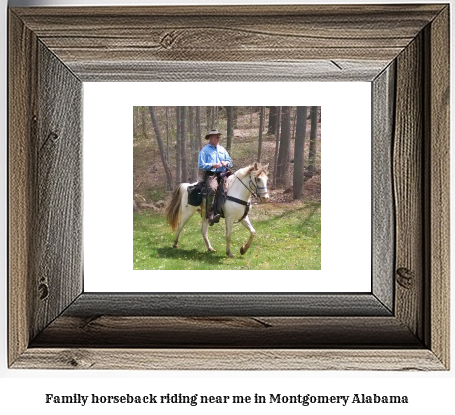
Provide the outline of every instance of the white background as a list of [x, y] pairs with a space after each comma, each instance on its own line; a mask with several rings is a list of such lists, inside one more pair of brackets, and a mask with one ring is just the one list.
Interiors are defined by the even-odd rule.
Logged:
[[[168, 292], [177, 291], [206, 292], [371, 292], [371, 204], [371, 84], [366, 82], [255, 83], [216, 83], [216, 101], [208, 101], [207, 97], [213, 96], [214, 83], [84, 83], [84, 291], [135, 292], [141, 291]], [[211, 271], [132, 271], [132, 217], [131, 206], [133, 162], [132, 149], [132, 105], [238, 105], [251, 106], [262, 105], [313, 105], [322, 107], [322, 270], [280, 272], [278, 277], [277, 271], [221, 271], [216, 273], [216, 279]], [[180, 247], [185, 248], [185, 232], [180, 236]], [[246, 233], [241, 225], [234, 225], [234, 231]], [[226, 246], [216, 246], [217, 250], [224, 253]], [[200, 250], [206, 250], [201, 235]], [[353, 147], [358, 155], [351, 160]], [[351, 270], [341, 277], [340, 270]], [[237, 253], [239, 246], [232, 249]]]
[[[0, 260], [2, 272], [1, 291], [2, 304], [0, 366], [0, 386], [0, 406], [3, 413], [70, 414], [98, 414], [102, 411], [97, 407], [64, 406], [66, 407], [44, 405], [44, 393], [70, 394], [81, 393], [115, 394], [120, 393], [187, 393], [223, 394], [282, 393], [348, 394], [359, 393], [408, 394], [411, 403], [407, 406], [367, 405], [350, 406], [345, 408], [318, 406], [304, 408], [300, 406], [268, 406], [260, 409], [265, 413], [276, 414], [278, 409], [284, 414], [327, 413], [330, 409], [333, 413], [376, 414], [432, 413], [447, 414], [452, 413], [454, 408], [453, 393], [455, 386], [454, 371], [440, 373], [390, 372], [323, 372], [289, 371], [271, 372], [219, 371], [209, 372], [195, 371], [133, 372], [101, 371], [56, 371], [6, 370], [6, 166], [6, 2], [2, 0], [1, 14], [3, 34], [0, 38], [3, 65], [1, 65], [0, 102], [1, 107], [0, 118], [1, 137], [0, 164], [0, 191], [4, 201], [0, 205], [0, 232], [4, 237], [0, 239]], [[9, 3], [15, 6], [60, 4], [65, 5], [120, 4], [125, 2], [110, 0], [86, 1], [57, 0], [13, 0]], [[184, 413], [214, 413], [214, 408], [176, 406], [169, 409], [160, 408], [160, 413], [178, 410]], [[121, 407], [102, 407], [112, 413], [139, 413], [150, 414], [157, 409], [147, 408]], [[251, 413], [251, 407], [229, 407], [215, 408], [217, 413]], [[180, 1], [167, 1], [168, 4], [196, 4], [200, 2]], [[156, 0], [142, 1], [135, 0], [135, 4], [157, 4]], [[286, 0], [287, 4], [301, 2]], [[369, 3], [385, 3], [383, 0]], [[432, 0], [425, 3], [439, 3]], [[452, 333], [455, 332], [452, 319]], [[322, 3], [339, 3], [327, 1]], [[237, 0], [237, 4], [245, 3]], [[214, 1], [206, 3], [221, 3]]]

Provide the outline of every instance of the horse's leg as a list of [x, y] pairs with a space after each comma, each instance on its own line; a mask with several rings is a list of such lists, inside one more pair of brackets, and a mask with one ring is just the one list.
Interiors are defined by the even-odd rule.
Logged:
[[247, 215], [241, 222], [241, 224], [247, 228], [249, 230], [250, 234], [249, 241], [241, 247], [240, 252], [242, 255], [245, 254], [251, 245], [252, 242], [255, 235], [255, 230], [251, 224]]
[[235, 256], [231, 253], [230, 248], [231, 238], [233, 226], [233, 220], [228, 217], [225, 218], [226, 228], [226, 254], [231, 258]]
[[216, 250], [212, 247], [208, 238], [208, 231], [209, 221], [207, 218], [203, 217], [202, 224], [201, 232], [208, 251], [212, 252], [216, 252]]
[[174, 248], [178, 248], [178, 241], [180, 233], [188, 220], [194, 213], [197, 209], [189, 205], [189, 206], [183, 208], [182, 216], [180, 222], [179, 222], [177, 231], [174, 240], [173, 246]]

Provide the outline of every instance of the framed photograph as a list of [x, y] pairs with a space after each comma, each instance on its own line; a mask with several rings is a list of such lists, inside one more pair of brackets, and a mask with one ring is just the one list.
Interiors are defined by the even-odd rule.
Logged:
[[[84, 177], [91, 177], [84, 185], [84, 289], [89, 292], [352, 292], [371, 292], [371, 276], [360, 270], [371, 266], [371, 246], [356, 241], [371, 240], [371, 84], [367, 82], [227, 82], [214, 84], [209, 82], [168, 83], [84, 82]], [[227, 154], [232, 164], [226, 174], [236, 172], [259, 161], [267, 173], [267, 185], [262, 184], [263, 197], [256, 195], [254, 179], [247, 175], [232, 188], [249, 205], [227, 202], [237, 218], [224, 217], [215, 227], [204, 223], [207, 207], [200, 198], [194, 207], [187, 198], [181, 203], [183, 217], [186, 211], [188, 220], [179, 235], [178, 249], [174, 248], [177, 228], [173, 231], [167, 222], [166, 213], [174, 206], [167, 203], [180, 182], [191, 184], [198, 182], [201, 196], [204, 191], [198, 157], [202, 148], [212, 149], [205, 136], [212, 126], [220, 130], [220, 150]], [[290, 104], [304, 97], [307, 102], [318, 106], [257, 106], [245, 104], [268, 101], [270, 95]], [[341, 278], [337, 274], [338, 267], [349, 268], [352, 245], [357, 245], [358, 269]], [[207, 98], [245, 105], [221, 106], [194, 105], [174, 106], [177, 100], [181, 103], [207, 103]], [[347, 147], [365, 155], [358, 157], [352, 169], [348, 169]], [[225, 225], [231, 220], [231, 259], [226, 253]], [[177, 137], [177, 117], [181, 109], [185, 113], [182, 138]], [[273, 120], [277, 111], [284, 115], [279, 134], [275, 134]], [[347, 196], [355, 187], [357, 195], [354, 209], [347, 201]], [[131, 207], [131, 182], [133, 182], [133, 202], [138, 208], [133, 213], [133, 230], [130, 221]], [[324, 205], [321, 209], [321, 180], [324, 176]], [[236, 177], [231, 175], [222, 187], [224, 192]], [[283, 167], [283, 175], [275, 174], [275, 163]], [[355, 119], [355, 124], [340, 130], [339, 126]], [[210, 249], [200, 233], [204, 225]], [[284, 164], [279, 158], [288, 152], [290, 156]], [[324, 255], [321, 259], [321, 237], [324, 241]], [[298, 162], [299, 144], [304, 161]], [[298, 176], [303, 195], [298, 196]], [[240, 220], [247, 210], [248, 222]], [[276, 278], [276, 271], [289, 271]], [[124, 139], [134, 133], [132, 142]], [[330, 166], [322, 175], [322, 166]], [[131, 234], [133, 234], [133, 250], [131, 254]], [[321, 230], [321, 215], [325, 218]], [[183, 171], [178, 179], [180, 164]]]
[[[11, 8], [9, 14], [9, 368], [90, 369], [449, 370], [449, 4], [393, 5], [331, 5], [257, 6]], [[100, 265], [91, 273], [102, 274], [103, 280], [130, 279], [113, 250], [109, 259], [96, 259], [100, 244], [93, 244], [87, 225], [86, 183], [94, 179], [83, 166], [90, 156], [85, 144], [93, 141], [84, 123], [87, 118], [89, 84], [104, 84], [106, 97], [116, 88], [126, 84], [130, 94], [138, 87], [172, 88], [203, 84], [221, 91], [224, 84], [245, 84], [245, 91], [256, 84], [291, 86], [295, 94], [292, 101], [266, 100], [237, 101], [230, 104], [245, 106], [288, 105], [321, 107], [323, 128], [348, 129], [324, 119], [324, 104], [316, 100], [306, 100], [299, 88], [308, 83], [347, 84], [347, 93], [332, 89], [332, 98], [343, 112], [343, 100], [358, 83], [368, 84], [369, 134], [364, 135], [366, 164], [356, 169], [349, 158], [333, 171], [339, 173], [353, 210], [367, 217], [366, 235], [353, 238], [339, 261], [326, 250], [326, 238], [322, 238], [321, 276], [331, 261], [330, 275], [342, 281], [355, 273], [368, 281], [368, 289], [344, 290], [327, 281], [325, 290], [286, 287], [286, 278], [298, 281], [306, 271], [273, 269], [246, 288], [251, 270], [247, 269], [234, 287], [182, 286], [106, 290], [88, 289], [85, 279], [91, 263]], [[156, 88], [154, 95], [129, 106], [129, 130], [125, 139], [131, 149], [133, 106], [160, 106], [160, 116], [165, 117], [165, 106], [228, 105], [229, 101], [161, 100]], [[360, 176], [367, 179], [368, 204], [353, 187]], [[122, 204], [115, 195], [97, 212], [101, 217], [111, 204]], [[131, 270], [132, 243], [130, 232], [125, 254]], [[364, 102], [353, 113], [364, 121]], [[331, 232], [348, 233], [334, 220]], [[322, 228], [334, 217], [329, 211], [323, 215]], [[119, 105], [130, 95], [124, 92], [113, 101]], [[132, 157], [113, 159], [131, 167]], [[130, 168], [128, 197], [130, 206], [132, 172]], [[171, 274], [154, 274], [159, 281]], [[119, 126], [120, 120], [113, 115], [111, 123]], [[131, 227], [131, 209], [125, 219]], [[273, 283], [264, 289], [265, 279]]]

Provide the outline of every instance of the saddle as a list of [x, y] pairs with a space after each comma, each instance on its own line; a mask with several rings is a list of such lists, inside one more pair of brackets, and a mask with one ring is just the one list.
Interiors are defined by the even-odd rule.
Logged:
[[217, 190], [215, 195], [214, 206], [214, 214], [220, 214], [224, 219], [224, 213], [222, 210], [222, 205], [225, 201], [227, 196], [226, 180], [229, 176], [233, 174], [232, 172], [228, 170], [217, 175], [218, 185]]
[[187, 188], [188, 194], [188, 204], [194, 206], [200, 206], [206, 194], [205, 183], [204, 181], [200, 181], [195, 184]]
[[[218, 185], [214, 201], [214, 214], [220, 214], [224, 219], [224, 213], [221, 207], [228, 197], [227, 198], [226, 179], [234, 173], [230, 171], [220, 173], [217, 177]], [[188, 192], [188, 204], [194, 206], [200, 206], [203, 200], [207, 194], [205, 183], [205, 181], [200, 181], [195, 184], [187, 188]], [[246, 206], [244, 215], [242, 219], [247, 215], [250, 207], [247, 203], [237, 199], [233, 198], [229, 198], [229, 199]]]

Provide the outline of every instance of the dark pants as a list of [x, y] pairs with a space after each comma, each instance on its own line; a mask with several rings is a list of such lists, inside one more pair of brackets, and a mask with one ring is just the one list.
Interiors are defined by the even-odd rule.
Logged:
[[215, 172], [204, 172], [204, 181], [206, 186], [207, 192], [207, 202], [206, 207], [207, 217], [209, 217], [211, 212], [212, 216], [213, 214], [214, 198], [218, 185], [217, 176]]

